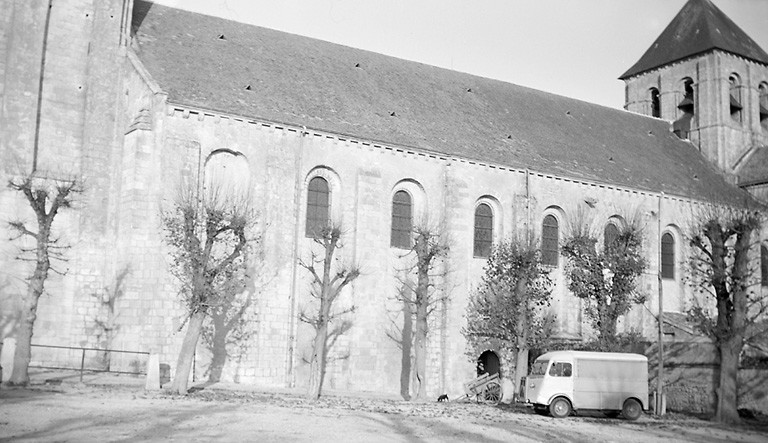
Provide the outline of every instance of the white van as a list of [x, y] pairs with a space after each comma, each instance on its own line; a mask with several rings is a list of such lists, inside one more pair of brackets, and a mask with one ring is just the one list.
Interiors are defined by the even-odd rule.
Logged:
[[563, 418], [578, 410], [602, 410], [606, 415], [615, 417], [621, 414], [627, 419], [635, 420], [641, 416], [643, 410], [648, 410], [648, 366], [647, 357], [638, 354], [624, 353], [569, 351], [556, 351], [543, 354], [535, 360], [530, 374], [521, 385], [521, 395], [525, 402], [531, 404], [537, 413], [548, 413], [557, 418]]

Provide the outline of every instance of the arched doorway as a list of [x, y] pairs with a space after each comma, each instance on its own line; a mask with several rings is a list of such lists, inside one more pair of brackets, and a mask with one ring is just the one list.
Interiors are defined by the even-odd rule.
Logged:
[[488, 374], [492, 375], [500, 373], [500, 361], [498, 355], [494, 352], [489, 350], [485, 350], [479, 357], [477, 361], [477, 375], [479, 376], [487, 372]]

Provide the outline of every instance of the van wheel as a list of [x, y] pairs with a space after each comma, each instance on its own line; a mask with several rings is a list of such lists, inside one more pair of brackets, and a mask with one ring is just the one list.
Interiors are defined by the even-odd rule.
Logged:
[[641, 416], [642, 412], [642, 407], [640, 403], [635, 399], [627, 399], [624, 403], [622, 413], [625, 419], [630, 420], [637, 420]]
[[562, 397], [557, 397], [549, 406], [549, 410], [551, 415], [555, 418], [564, 418], [570, 415], [572, 411], [570, 402], [566, 398]]

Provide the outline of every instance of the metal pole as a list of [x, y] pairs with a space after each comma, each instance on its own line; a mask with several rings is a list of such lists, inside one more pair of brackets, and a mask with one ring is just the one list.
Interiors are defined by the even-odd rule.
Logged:
[[85, 349], [82, 349], [81, 363], [80, 374], [80, 381], [82, 384], [83, 380], [84, 365], [85, 355]]
[[661, 243], [662, 233], [661, 228], [662, 224], [661, 219], [661, 206], [663, 193], [660, 193], [658, 201], [658, 240], [657, 244], [659, 249], [658, 260], [658, 326], [658, 358], [656, 396], [656, 402], [655, 409], [656, 415], [663, 415], [662, 404], [663, 406], [663, 374], [664, 366], [663, 343], [663, 292], [662, 269], [662, 248]]

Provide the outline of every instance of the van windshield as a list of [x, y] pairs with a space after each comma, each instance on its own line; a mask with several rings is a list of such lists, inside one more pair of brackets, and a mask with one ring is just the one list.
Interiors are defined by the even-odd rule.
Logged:
[[531, 373], [530, 375], [534, 376], [535, 375], [541, 376], [545, 374], [549, 363], [549, 360], [536, 360], [532, 366]]

